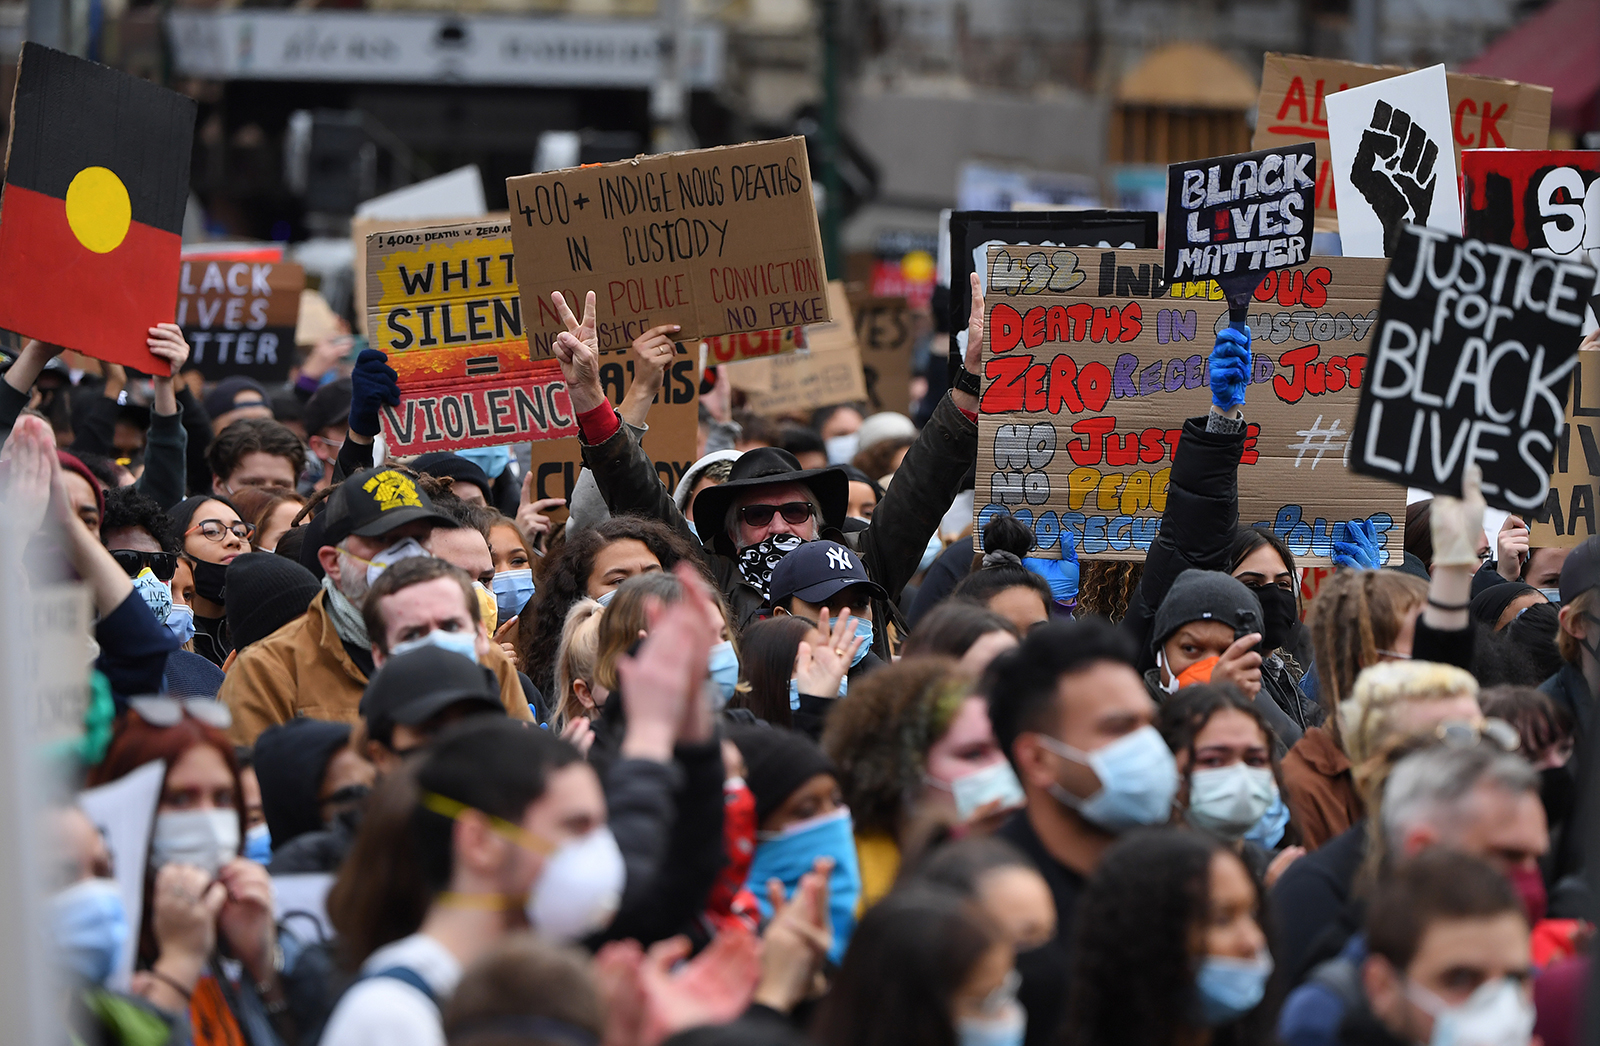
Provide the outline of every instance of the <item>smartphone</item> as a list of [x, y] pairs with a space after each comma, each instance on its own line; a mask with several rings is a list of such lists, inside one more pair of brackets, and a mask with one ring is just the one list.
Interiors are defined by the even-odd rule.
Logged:
[[1255, 610], [1247, 608], [1241, 608], [1238, 613], [1239, 622], [1235, 631], [1235, 640], [1253, 633], [1264, 634], [1259, 620], [1259, 616]]

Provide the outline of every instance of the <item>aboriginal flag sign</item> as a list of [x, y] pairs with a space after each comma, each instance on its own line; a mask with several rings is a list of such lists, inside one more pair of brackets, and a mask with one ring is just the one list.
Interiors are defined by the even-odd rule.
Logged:
[[83, 59], [28, 42], [23, 48], [13, 104], [4, 193], [0, 206], [0, 327], [148, 372], [167, 368], [145, 348], [148, 327], [173, 320], [177, 304], [182, 222], [188, 193], [190, 154], [197, 103], [182, 95]]

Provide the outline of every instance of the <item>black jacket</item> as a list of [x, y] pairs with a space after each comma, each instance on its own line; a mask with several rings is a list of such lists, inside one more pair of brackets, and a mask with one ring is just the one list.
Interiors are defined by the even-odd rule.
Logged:
[[1287, 868], [1268, 894], [1276, 937], [1274, 951], [1279, 969], [1286, 975], [1288, 985], [1299, 984], [1319, 962], [1335, 956], [1360, 925], [1362, 907], [1352, 899], [1355, 879], [1368, 850], [1368, 822], [1363, 819], [1313, 852], [1298, 859]]
[[[897, 471], [894, 482], [878, 504], [868, 528], [848, 535], [829, 530], [821, 535], [849, 546], [859, 554], [868, 573], [885, 590], [889, 599], [873, 601], [875, 629], [872, 651], [887, 662], [891, 656], [886, 624], [894, 623], [903, 635], [904, 626], [895, 601], [918, 568], [929, 541], [977, 455], [977, 425], [947, 398], [941, 401]], [[735, 623], [741, 630], [760, 617], [766, 603], [757, 590], [745, 582], [736, 561], [700, 545], [656, 471], [655, 466], [627, 425], [619, 425], [615, 434], [599, 445], [582, 444], [584, 464], [593, 474], [609, 509], [614, 515], [628, 513], [661, 519], [702, 550], [703, 559], [728, 603]]]
[[1061, 1038], [1060, 1030], [1067, 1011], [1067, 995], [1072, 966], [1076, 901], [1086, 886], [1085, 878], [1050, 855], [1037, 835], [1024, 808], [1013, 815], [995, 834], [1015, 846], [1027, 856], [1045, 880], [1053, 896], [1057, 915], [1056, 935], [1042, 946], [1016, 955], [1016, 968], [1022, 980], [1017, 997], [1028, 1013], [1025, 1046], [1054, 1046]]

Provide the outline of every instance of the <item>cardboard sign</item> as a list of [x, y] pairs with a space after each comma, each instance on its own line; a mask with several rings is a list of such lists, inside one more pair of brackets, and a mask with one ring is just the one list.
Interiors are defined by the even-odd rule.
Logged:
[[849, 302], [841, 281], [831, 281], [826, 291], [834, 321], [805, 328], [806, 351], [731, 364], [725, 372], [731, 385], [745, 393], [747, 406], [758, 415], [774, 416], [809, 413], [817, 408], [866, 400], [867, 392], [861, 355], [856, 340]]
[[[648, 429], [640, 445], [654, 463], [663, 484], [671, 491], [697, 458], [699, 385], [696, 356], [681, 343], [648, 416]], [[532, 492], [533, 499], [562, 498], [569, 500], [584, 462], [577, 438], [564, 438], [532, 443], [530, 471], [534, 478]], [[603, 352], [599, 372], [603, 389], [613, 406], [619, 406], [633, 379], [634, 362], [630, 352]], [[557, 522], [566, 518], [565, 508], [551, 514]]]
[[197, 104], [190, 98], [107, 67], [29, 42], [23, 45], [12, 106], [4, 192], [0, 208], [0, 327], [148, 373], [168, 373], [168, 364], [147, 350], [148, 327], [174, 319], [183, 218], [188, 198], [190, 155]]
[[793, 352], [804, 343], [803, 328], [792, 327], [758, 332], [713, 336], [704, 340], [707, 367]]
[[399, 378], [401, 403], [382, 409], [383, 432], [391, 454], [400, 455], [574, 436], [578, 429], [559, 365], [552, 359], [529, 361], [509, 222], [471, 222], [371, 234], [366, 273], [369, 342], [386, 353]]
[[873, 412], [888, 411], [909, 414], [914, 341], [912, 312], [905, 298], [851, 297], [849, 304], [854, 317], [856, 340], [861, 355], [867, 402]]
[[305, 282], [303, 267], [281, 262], [251, 260], [229, 254], [184, 259], [181, 263], [176, 321], [192, 348], [190, 362], [208, 382], [238, 374], [267, 383], [284, 381], [295, 358], [295, 329]]
[[[1336, 92], [1406, 73], [1403, 67], [1371, 65], [1325, 58], [1268, 53], [1265, 58], [1252, 147], [1262, 149], [1312, 139], [1317, 146], [1316, 231], [1339, 231], [1325, 100]], [[1547, 87], [1452, 72], [1447, 74], [1453, 143], [1458, 162], [1463, 149], [1501, 147], [1516, 149], [1544, 149], [1548, 143], [1552, 91]]]
[[1580, 350], [1567, 402], [1566, 425], [1557, 445], [1549, 492], [1545, 504], [1530, 521], [1530, 544], [1534, 547], [1574, 547], [1600, 532], [1596, 514], [1596, 503], [1600, 493], [1600, 401], [1600, 350]]
[[1600, 151], [1527, 151], [1507, 149], [1468, 150], [1462, 154], [1464, 232], [1468, 237], [1503, 244], [1549, 257], [1563, 257], [1600, 270]]
[[[150, 837], [168, 766], [164, 760], [156, 760], [138, 767], [118, 780], [79, 793], [77, 803], [102, 835], [112, 859], [113, 873], [123, 900], [130, 927], [141, 926]], [[131, 932], [121, 948], [107, 985], [119, 990], [127, 990], [139, 948], [140, 934]]]
[[[1073, 531], [1081, 557], [1142, 561], [1158, 531], [1166, 504], [1170, 465], [1186, 418], [1206, 415], [1212, 401], [1206, 373], [1216, 331], [1229, 324], [1227, 305], [1216, 282], [1172, 282], [1163, 293], [1160, 251], [1079, 250], [1082, 279], [1066, 292], [1035, 290], [991, 278], [979, 423], [975, 533], [996, 513], [1011, 512], [1034, 526], [1041, 556], [1059, 556], [1061, 532]], [[1271, 527], [1298, 558], [1327, 561], [1346, 521], [1368, 519], [1379, 533], [1388, 557], [1398, 560], [1403, 539], [1404, 491], [1348, 472], [1343, 463], [1365, 371], [1384, 269], [1383, 261], [1333, 257], [1268, 274], [1253, 293], [1249, 319], [1253, 335], [1251, 380], [1243, 410], [1249, 429], [1239, 475], [1240, 523]], [[989, 252], [992, 271], [1006, 271], [1030, 249], [998, 246]]]
[[1441, 494], [1460, 495], [1464, 466], [1475, 461], [1483, 468], [1483, 494], [1489, 505], [1522, 514], [1545, 506], [1552, 458], [1564, 424], [1565, 405], [1584, 318], [1584, 300], [1594, 286], [1596, 271], [1568, 261], [1539, 258], [1513, 249], [1413, 225], [1405, 228], [1386, 278], [1368, 378], [1363, 385], [1350, 465], [1353, 470]]
[[1385, 257], [1407, 223], [1428, 226], [1456, 236], [1462, 230], [1454, 152], [1448, 148], [1451, 130], [1446, 77], [1443, 64], [1338, 93], [1328, 99], [1330, 146], [1336, 190], [1342, 204], [1340, 226], [1341, 249], [1345, 256]]
[[1305, 263], [1310, 253], [1315, 147], [1308, 142], [1282, 148], [1168, 165], [1166, 272], [1169, 281], [1217, 280], [1229, 302], [1241, 316], [1253, 291], [1267, 272]]
[[550, 299], [553, 291], [561, 291], [580, 315], [587, 290], [596, 293], [599, 348], [625, 348], [644, 330], [666, 323], [680, 324], [685, 341], [820, 322], [829, 320], [821, 242], [803, 137], [641, 157], [630, 160], [509, 178], [507, 184], [522, 294], [528, 303], [527, 338], [535, 359], [549, 356], [553, 340], [565, 327]]

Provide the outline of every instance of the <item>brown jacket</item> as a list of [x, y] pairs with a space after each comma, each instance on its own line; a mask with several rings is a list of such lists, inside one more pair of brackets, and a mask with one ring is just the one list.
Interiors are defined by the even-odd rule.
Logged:
[[[349, 657], [332, 621], [323, 608], [327, 592], [320, 592], [312, 601], [306, 613], [241, 652], [227, 674], [217, 697], [232, 711], [233, 723], [228, 735], [235, 744], [250, 745], [264, 729], [299, 716], [353, 724], [359, 720], [358, 706], [368, 679]], [[484, 663], [495, 672], [500, 681], [502, 700], [510, 717], [533, 720], [515, 669], [498, 646], [493, 645]]]
[[1286, 799], [1307, 850], [1315, 849], [1350, 827], [1365, 815], [1364, 805], [1353, 784], [1350, 761], [1325, 727], [1311, 727], [1282, 760], [1282, 771], [1287, 793]]

